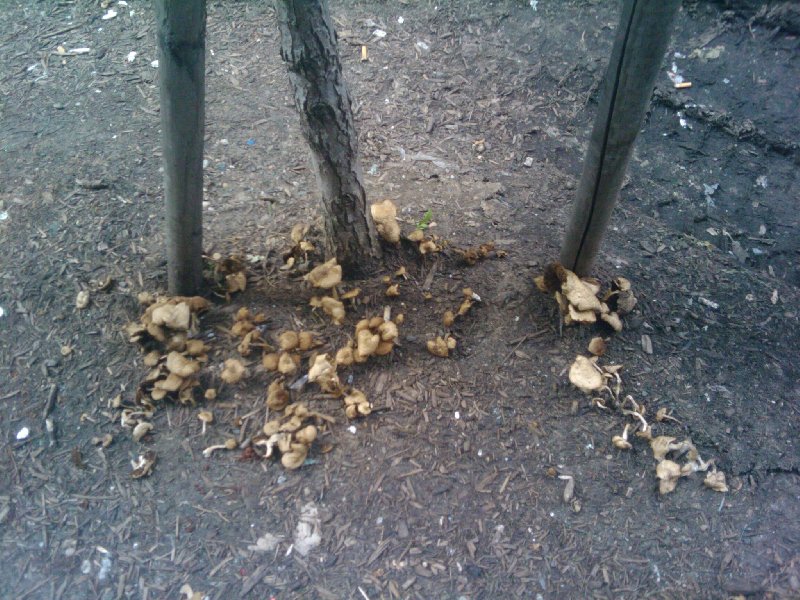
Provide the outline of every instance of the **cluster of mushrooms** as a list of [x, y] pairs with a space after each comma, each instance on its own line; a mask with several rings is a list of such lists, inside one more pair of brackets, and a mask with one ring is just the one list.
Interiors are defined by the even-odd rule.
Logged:
[[[674, 490], [679, 479], [697, 472], [707, 472], [704, 485], [715, 491], [728, 492], [724, 473], [715, 469], [714, 460], [703, 461], [691, 440], [676, 441], [675, 437], [663, 436], [653, 436], [653, 428], [646, 418], [646, 408], [644, 404], [638, 403], [628, 394], [620, 401], [621, 379], [619, 374], [622, 365], [599, 365], [599, 357], [606, 351], [605, 341], [601, 338], [593, 338], [589, 345], [590, 351], [595, 355], [590, 358], [579, 354], [570, 366], [568, 375], [572, 384], [591, 396], [593, 405], [602, 409], [609, 408], [601, 394], [606, 393], [610, 396], [613, 405], [620, 409], [623, 415], [630, 418], [632, 422], [626, 423], [621, 434], [612, 436], [612, 445], [621, 450], [632, 450], [631, 436], [647, 440], [657, 463], [656, 470], [660, 494], [667, 494]], [[663, 407], [656, 412], [655, 422], [678, 421]], [[681, 465], [677, 461], [682, 459], [686, 462]]]
[[536, 287], [542, 292], [553, 294], [559, 306], [565, 325], [597, 323], [598, 319], [606, 323], [616, 332], [622, 331], [623, 326], [621, 317], [632, 311], [638, 301], [632, 292], [630, 282], [622, 276], [614, 279], [610, 290], [600, 298], [601, 286], [599, 280], [592, 278], [581, 278], [558, 263], [552, 263], [546, 267], [543, 275], [535, 278]]

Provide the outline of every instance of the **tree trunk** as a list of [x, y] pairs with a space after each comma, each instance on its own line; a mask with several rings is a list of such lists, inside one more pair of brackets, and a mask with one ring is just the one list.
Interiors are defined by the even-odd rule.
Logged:
[[276, 0], [275, 4], [281, 35], [281, 56], [287, 64], [296, 106], [300, 114], [303, 134], [311, 149], [312, 161], [317, 178], [325, 218], [326, 252], [336, 257], [347, 275], [366, 275], [377, 266], [381, 249], [367, 205], [358, 155], [358, 144], [351, 106], [351, 99], [343, 78], [336, 40], [326, 0]]
[[206, 16], [205, 0], [156, 0], [157, 31], [159, 51], [160, 105], [166, 213], [166, 236], [168, 267], [168, 286], [171, 294], [190, 295], [197, 293], [202, 283], [202, 221], [203, 175], [205, 46]]

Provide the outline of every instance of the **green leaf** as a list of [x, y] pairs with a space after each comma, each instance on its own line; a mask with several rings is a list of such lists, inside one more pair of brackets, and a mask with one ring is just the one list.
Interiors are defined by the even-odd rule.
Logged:
[[419, 230], [425, 230], [429, 225], [432, 219], [432, 212], [429, 208], [424, 214], [422, 219], [417, 223], [416, 228]]

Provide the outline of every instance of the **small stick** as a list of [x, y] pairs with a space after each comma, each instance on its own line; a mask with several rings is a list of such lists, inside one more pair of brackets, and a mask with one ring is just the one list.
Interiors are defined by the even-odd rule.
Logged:
[[55, 405], [56, 400], [58, 395], [58, 385], [54, 383], [50, 386], [48, 397], [43, 408], [43, 418], [46, 419], [52, 411]]

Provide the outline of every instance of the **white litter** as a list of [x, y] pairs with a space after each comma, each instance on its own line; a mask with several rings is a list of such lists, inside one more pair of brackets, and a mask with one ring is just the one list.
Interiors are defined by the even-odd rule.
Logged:
[[9, 215], [8, 211], [4, 210], [2, 211], [0, 211], [0, 221], [3, 221], [7, 220]]
[[156, 60], [151, 61], [150, 66], [153, 68], [158, 68], [159, 66], [159, 62], [156, 58]]
[[415, 45], [419, 50], [423, 52], [427, 52], [430, 51], [430, 46], [425, 42], [420, 40], [415, 43]]
[[132, 51], [127, 54], [126, 59], [127, 62], [131, 63], [136, 59], [137, 53], [136, 51]]
[[119, 14], [114, 10], [109, 8], [108, 12], [101, 17], [102, 20], [109, 20], [114, 18]]
[[348, 430], [350, 433], [355, 435], [357, 431], [356, 427], [353, 425], [352, 425], [348, 427]]
[[30, 432], [29, 428], [25, 427], [23, 427], [18, 431], [16, 435], [16, 439], [20, 441], [28, 438], [30, 434]]
[[320, 535], [321, 522], [316, 505], [312, 501], [302, 507], [300, 518], [297, 524], [294, 535], [294, 547], [301, 555], [305, 557], [316, 547], [321, 543], [321, 533]]
[[282, 540], [283, 536], [276, 536], [270, 533], [266, 533], [265, 535], [257, 539], [256, 544], [248, 546], [248, 550], [256, 552], [272, 552]]
[[0, 318], [4, 317], [6, 314], [6, 313], [5, 309], [1, 306], [0, 307]]
[[404, 22], [404, 17], [400, 16], [399, 16], [397, 20], [397, 21], [399, 24], [403, 24]]
[[377, 30], [374, 30], [372, 35], [380, 39], [385, 38], [387, 34], [385, 30], [379, 29], [375, 29]]

